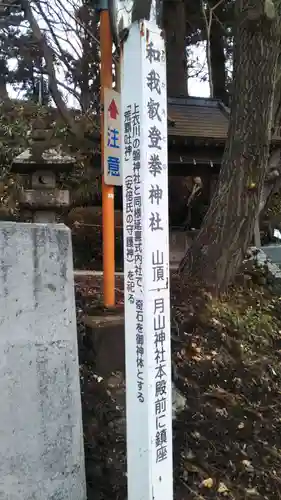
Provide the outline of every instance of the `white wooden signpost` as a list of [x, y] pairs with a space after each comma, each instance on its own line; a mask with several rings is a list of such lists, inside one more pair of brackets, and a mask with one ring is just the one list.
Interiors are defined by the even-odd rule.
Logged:
[[103, 165], [104, 173], [104, 180], [105, 184], [115, 186], [122, 186], [121, 153], [121, 101], [120, 94], [112, 89], [105, 88], [104, 93], [104, 167]]
[[134, 22], [130, 28], [128, 39], [124, 42], [122, 68], [122, 148], [124, 235], [125, 313], [126, 367], [127, 447], [128, 473], [128, 500], [172, 500], [173, 496], [171, 358], [170, 347], [169, 247], [168, 214], [167, 106], [165, 44], [161, 30], [152, 22]]

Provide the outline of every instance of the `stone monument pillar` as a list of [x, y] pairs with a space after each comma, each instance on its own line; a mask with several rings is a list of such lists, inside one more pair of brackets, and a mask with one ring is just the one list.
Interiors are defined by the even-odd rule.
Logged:
[[[0, 415], [0, 498], [4, 500], [86, 500], [83, 441], [75, 306], [71, 235], [70, 231], [64, 224], [0, 222], [0, 392], [1, 396]], [[25, 172], [30, 175], [31, 189], [22, 193], [21, 204], [31, 210], [34, 220], [53, 221], [64, 195], [59, 195], [54, 184], [54, 156], [49, 163], [50, 155], [43, 156], [41, 164], [34, 161], [27, 151], [16, 163], [18, 171], [25, 165]], [[41, 190], [34, 187], [44, 182]]]

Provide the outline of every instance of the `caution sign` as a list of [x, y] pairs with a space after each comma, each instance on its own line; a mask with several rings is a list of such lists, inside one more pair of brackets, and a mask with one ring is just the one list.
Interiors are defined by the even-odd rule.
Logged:
[[104, 99], [104, 163], [103, 168], [105, 184], [115, 186], [121, 186], [122, 184], [121, 137], [121, 118], [120, 114], [121, 102], [121, 98], [120, 94], [112, 89], [105, 88]]

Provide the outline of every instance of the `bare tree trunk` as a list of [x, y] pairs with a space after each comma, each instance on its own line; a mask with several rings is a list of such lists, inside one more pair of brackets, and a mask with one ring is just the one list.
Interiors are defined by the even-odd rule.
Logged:
[[271, 11], [267, 17], [265, 7], [268, 0], [258, 0], [250, 5], [249, 0], [236, 0], [236, 28], [234, 54], [234, 85], [228, 136], [217, 188], [198, 236], [193, 245], [187, 253], [180, 265], [179, 272], [184, 282], [195, 281], [215, 293], [223, 292], [235, 276], [251, 240], [259, 208], [268, 161], [272, 119], [272, 112], [280, 38], [280, 6], [273, 20]]
[[[91, 100], [89, 86], [89, 68], [91, 60], [91, 39], [86, 30], [84, 30], [83, 36], [81, 42], [82, 47], [81, 64], [81, 75], [80, 79], [81, 97], [81, 106], [83, 111], [86, 112], [89, 110]], [[88, 6], [83, 5], [80, 11], [80, 17], [83, 24], [84, 25], [88, 26], [90, 18]]]
[[9, 98], [6, 85], [5, 82], [0, 81], [0, 101], [5, 100]]
[[268, 162], [265, 178], [263, 185], [260, 199], [259, 208], [255, 224], [254, 234], [254, 238], [255, 246], [259, 247], [261, 246], [260, 227], [260, 215], [264, 209], [269, 199], [273, 192], [280, 189], [281, 171], [281, 152], [279, 148], [272, 153]]
[[[212, 80], [213, 93], [213, 97], [220, 99], [227, 105], [228, 103], [228, 94], [226, 90], [226, 68], [225, 45], [224, 37], [225, 35], [224, 28], [222, 22], [220, 22], [220, 17], [222, 8], [222, 4], [217, 7], [217, 8], [214, 14], [214, 18], [211, 26], [210, 35], [210, 60]], [[212, 4], [215, 4], [214, 0], [213, 0]]]
[[187, 67], [186, 44], [186, 28], [185, 5], [183, 0], [166, 0], [163, 5], [163, 21], [167, 43], [167, 86], [168, 96], [170, 97], [187, 96]]
[[6, 65], [6, 61], [2, 59], [0, 59], [0, 100], [5, 100], [9, 98], [7, 90], [6, 81], [6, 73], [7, 69]]
[[260, 229], [259, 220], [258, 216], [255, 223], [254, 232], [254, 243], [255, 247], [260, 248], [261, 246], [261, 242]]
[[204, 27], [206, 38], [206, 55], [209, 78], [210, 97], [214, 97], [219, 98], [226, 102], [226, 75], [224, 45], [224, 29], [222, 24], [219, 19], [219, 18], [224, 0], [211, 0], [207, 3], [203, 0], [201, 0], [201, 10], [204, 22]]

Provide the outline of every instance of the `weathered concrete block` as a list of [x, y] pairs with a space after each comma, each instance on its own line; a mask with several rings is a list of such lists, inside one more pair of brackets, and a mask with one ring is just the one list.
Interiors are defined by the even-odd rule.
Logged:
[[0, 413], [0, 500], [86, 500], [86, 495], [81, 407], [73, 275], [72, 252], [70, 231], [63, 225], [31, 224], [22, 224], [10, 222], [0, 222], [0, 392], [1, 396]]

